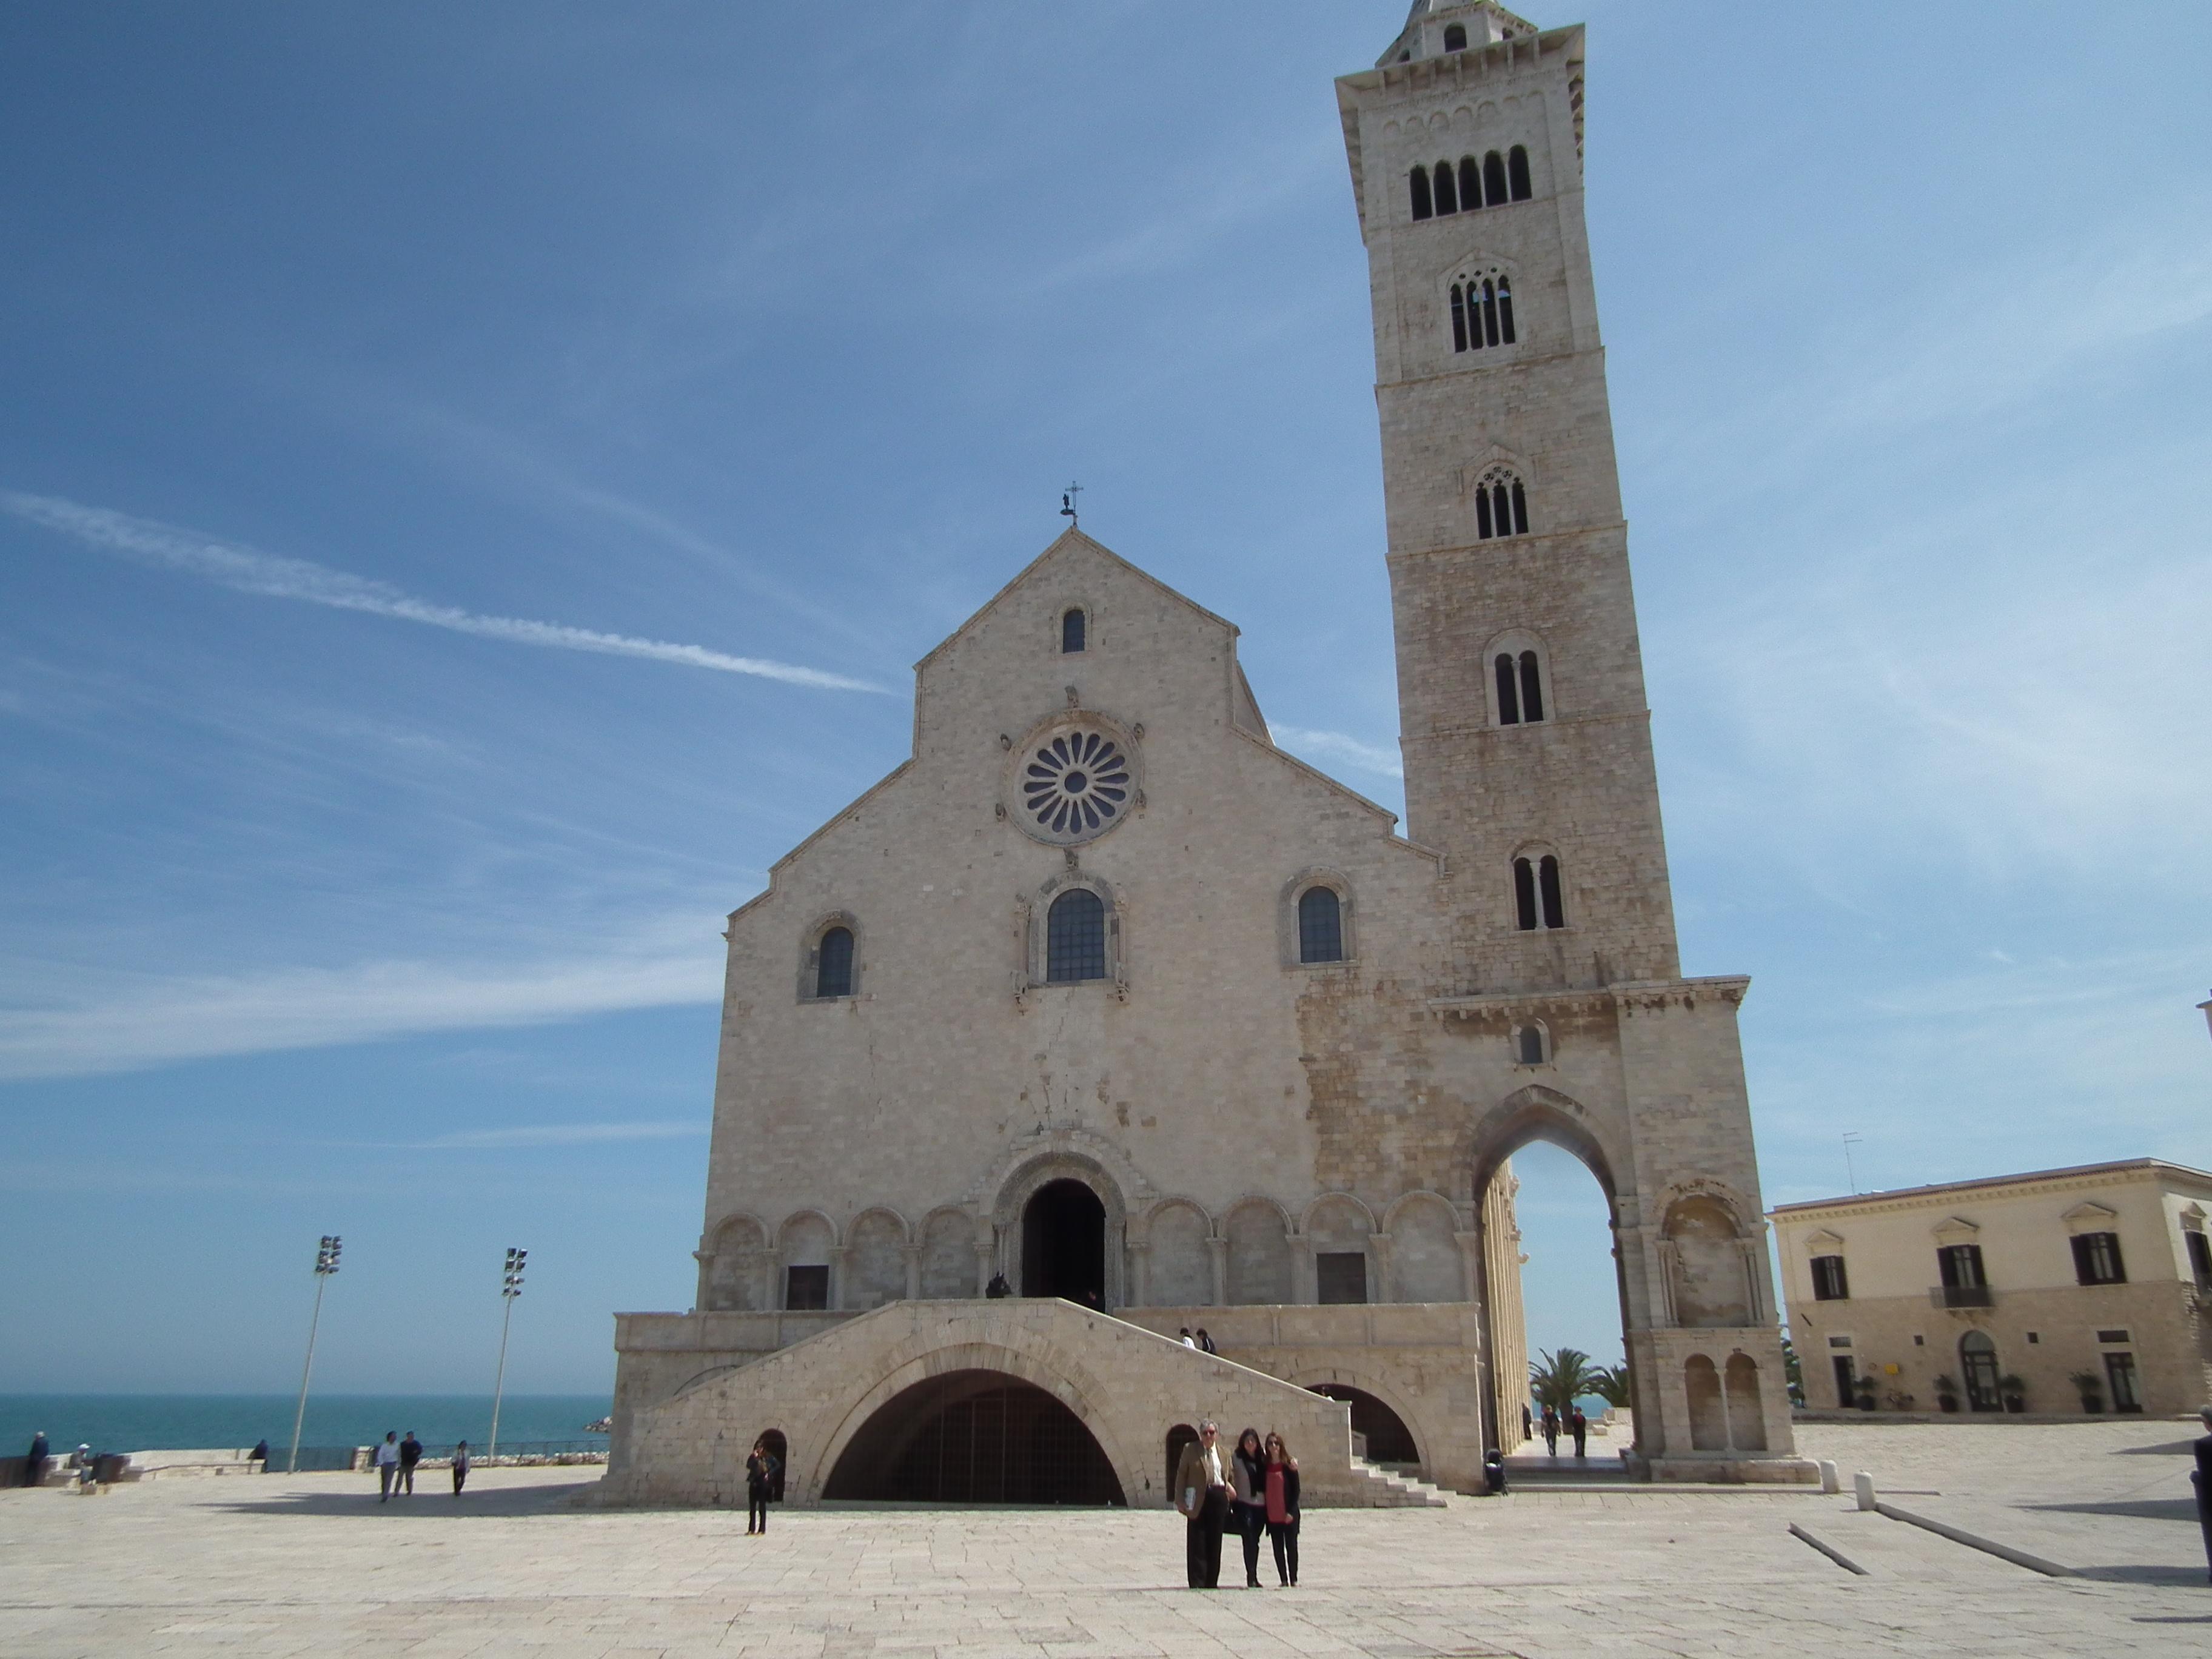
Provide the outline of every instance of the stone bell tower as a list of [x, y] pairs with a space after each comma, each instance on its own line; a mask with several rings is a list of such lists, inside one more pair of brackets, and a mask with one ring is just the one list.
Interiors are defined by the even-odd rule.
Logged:
[[[1540, 29], [1492, 1], [1416, 0], [1404, 30], [1373, 69], [1336, 83], [1370, 278], [1409, 836], [1443, 853], [1448, 951], [1429, 1007], [1469, 1035], [1460, 1083], [1477, 1198], [1499, 1159], [1538, 1137], [1568, 1146], [1591, 1165], [1613, 1206], [1626, 1346], [1637, 1387], [1638, 1445], [1660, 1474], [1681, 1460], [1787, 1452], [1790, 1424], [1735, 1021], [1746, 980], [1681, 980], [1583, 205], [1583, 29]], [[1493, 1036], [1516, 1063], [1503, 1078], [1483, 1057]]]

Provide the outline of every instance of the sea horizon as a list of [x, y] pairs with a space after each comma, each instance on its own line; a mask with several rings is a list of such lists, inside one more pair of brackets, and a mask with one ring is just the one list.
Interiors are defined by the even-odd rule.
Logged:
[[[0, 1393], [0, 1455], [21, 1455], [34, 1433], [44, 1431], [57, 1457], [84, 1443], [97, 1452], [251, 1447], [264, 1437], [280, 1456], [289, 1448], [298, 1396], [295, 1394], [84, 1392]], [[471, 1394], [310, 1393], [301, 1428], [302, 1447], [345, 1447], [371, 1444], [390, 1431], [415, 1432], [425, 1445], [441, 1453], [461, 1438], [482, 1450], [490, 1439], [493, 1397], [489, 1390]], [[534, 1443], [575, 1442], [579, 1446], [605, 1446], [605, 1437], [588, 1434], [586, 1425], [611, 1412], [611, 1392], [589, 1394], [505, 1394], [500, 1406], [499, 1441], [503, 1449]]]

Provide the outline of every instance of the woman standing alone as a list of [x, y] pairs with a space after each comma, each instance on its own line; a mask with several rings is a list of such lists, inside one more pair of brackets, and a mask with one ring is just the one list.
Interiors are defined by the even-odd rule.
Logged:
[[1279, 1433], [1271, 1432], [1266, 1439], [1262, 1481], [1264, 1513], [1279, 1577], [1284, 1588], [1297, 1583], [1300, 1484], [1297, 1465]]

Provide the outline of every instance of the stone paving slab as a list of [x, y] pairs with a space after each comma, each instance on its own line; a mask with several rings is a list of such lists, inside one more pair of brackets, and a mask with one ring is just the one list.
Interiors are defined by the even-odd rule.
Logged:
[[[746, 1538], [741, 1513], [714, 1510], [608, 1511], [572, 1507], [574, 1469], [487, 1471], [462, 1500], [429, 1492], [381, 1506], [361, 1477], [337, 1474], [146, 1484], [88, 1499], [52, 1492], [0, 1492], [0, 1652], [11, 1659], [113, 1654], [666, 1658], [858, 1659], [1012, 1658], [1442, 1659], [1445, 1656], [1630, 1659], [1805, 1650], [1951, 1655], [2177, 1654], [2212, 1650], [2212, 1588], [2184, 1579], [2196, 1530], [2170, 1515], [2175, 1425], [2137, 1423], [1998, 1431], [1942, 1426], [1810, 1425], [1808, 1450], [1924, 1494], [1899, 1500], [2091, 1571], [2056, 1581], [1802, 1488], [1717, 1493], [1649, 1488], [1463, 1501], [1450, 1510], [1310, 1511], [1300, 1589], [1193, 1594], [1182, 1587], [1182, 1523], [1161, 1511], [779, 1510], [766, 1539]], [[1788, 1533], [1794, 1521], [1856, 1556], [1874, 1575], [1856, 1578]], [[1242, 1579], [1233, 1539], [1224, 1577]]]

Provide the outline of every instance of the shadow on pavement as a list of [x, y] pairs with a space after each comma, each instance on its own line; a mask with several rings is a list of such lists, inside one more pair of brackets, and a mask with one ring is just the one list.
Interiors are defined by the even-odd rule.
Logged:
[[2170, 1443], [2117, 1449], [2109, 1455], [2188, 1455], [2193, 1452], [2194, 1442], [2187, 1438]]
[[2204, 1570], [2191, 1567], [2147, 1565], [2118, 1565], [2104, 1567], [2084, 1567], [2073, 1569], [2073, 1576], [2084, 1580], [2152, 1585], [2204, 1585], [2207, 1582]]
[[325, 1516], [337, 1516], [448, 1520], [551, 1514], [586, 1515], [594, 1511], [572, 1507], [568, 1501], [595, 1483], [590, 1480], [514, 1488], [472, 1487], [458, 1499], [451, 1492], [425, 1493], [380, 1502], [375, 1492], [292, 1492], [247, 1501], [220, 1500], [208, 1506], [239, 1514]]
[[2194, 1525], [2198, 1516], [2193, 1496], [2172, 1498], [2123, 1500], [2063, 1504], [2047, 1504], [2022, 1506], [2042, 1511], [2187, 1522]]

